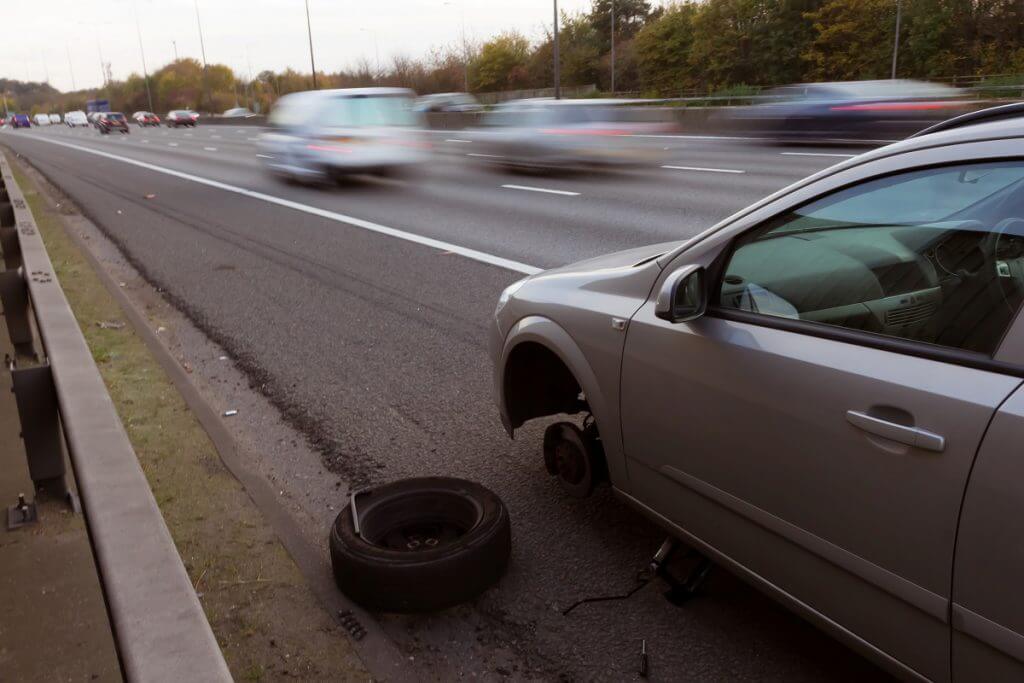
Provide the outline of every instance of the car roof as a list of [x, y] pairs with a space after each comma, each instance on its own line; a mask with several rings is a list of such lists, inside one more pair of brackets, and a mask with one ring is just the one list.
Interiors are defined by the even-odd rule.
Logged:
[[307, 91], [291, 94], [288, 96], [297, 95], [312, 97], [348, 96], [393, 95], [416, 96], [412, 89], [393, 87], [364, 87], [362, 88], [349, 88]]

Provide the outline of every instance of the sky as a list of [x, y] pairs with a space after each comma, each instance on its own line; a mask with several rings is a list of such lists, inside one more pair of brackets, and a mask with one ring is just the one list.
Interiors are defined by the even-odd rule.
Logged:
[[[197, 1], [208, 63], [225, 63], [241, 75], [289, 67], [309, 72], [309, 57], [304, 0], [33, 0], [4, 2], [0, 11], [0, 77], [49, 82], [59, 90], [96, 87], [102, 84], [100, 57], [111, 64], [115, 79], [143, 69], [135, 18], [137, 12], [146, 64], [150, 73], [174, 59], [175, 43], [179, 57], [201, 57], [195, 5]], [[537, 40], [552, 20], [552, 0], [309, 0], [315, 58], [318, 71], [334, 71], [354, 65], [361, 57], [387, 65], [393, 55], [422, 56], [433, 46], [460, 44], [464, 17], [467, 39], [479, 42], [505, 29], [516, 29]], [[589, 9], [592, 0], [559, 0], [559, 10], [571, 12]]]

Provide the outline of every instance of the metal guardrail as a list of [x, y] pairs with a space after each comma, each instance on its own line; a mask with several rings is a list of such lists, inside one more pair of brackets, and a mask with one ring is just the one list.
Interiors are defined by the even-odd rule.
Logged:
[[53, 269], [34, 219], [4, 157], [0, 153], [0, 241], [6, 268], [0, 280], [5, 314], [14, 346], [42, 351], [39, 365], [21, 370], [10, 361], [31, 475], [37, 483], [58, 481], [66, 492], [62, 443], [66, 445], [78, 489], [121, 664], [126, 680], [147, 682], [231, 681], [229, 670], [123, 426]]

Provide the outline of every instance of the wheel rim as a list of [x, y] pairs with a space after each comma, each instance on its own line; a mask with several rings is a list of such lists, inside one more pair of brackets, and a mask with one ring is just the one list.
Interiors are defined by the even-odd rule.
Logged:
[[376, 504], [372, 503], [360, 511], [361, 538], [373, 545], [393, 551], [413, 553], [430, 551], [456, 543], [477, 525], [482, 516], [482, 511], [472, 499], [449, 492], [424, 491], [383, 500]]
[[563, 441], [556, 446], [555, 453], [555, 463], [558, 477], [567, 483], [574, 485], [580, 484], [585, 478], [587, 469], [586, 456], [572, 443]]

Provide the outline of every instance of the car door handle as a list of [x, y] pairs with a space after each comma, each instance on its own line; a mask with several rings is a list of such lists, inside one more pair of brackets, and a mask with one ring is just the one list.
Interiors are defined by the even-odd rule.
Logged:
[[856, 427], [871, 434], [929, 451], [940, 452], [944, 451], [945, 445], [945, 440], [943, 436], [918, 428], [904, 425], [877, 418], [862, 412], [852, 410], [848, 410], [846, 414], [847, 420]]

